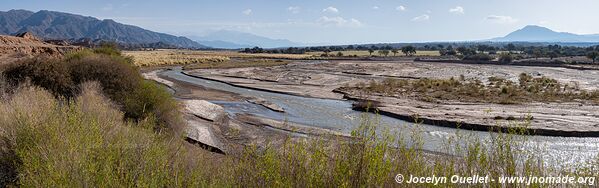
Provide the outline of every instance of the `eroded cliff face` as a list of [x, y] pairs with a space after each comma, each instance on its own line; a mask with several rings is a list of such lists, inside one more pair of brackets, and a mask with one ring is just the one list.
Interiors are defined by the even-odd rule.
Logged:
[[47, 43], [41, 40], [29, 33], [23, 33], [16, 36], [12, 36], [0, 35], [0, 64], [5, 64], [13, 62], [22, 59], [42, 55], [54, 57], [58, 57], [63, 55], [68, 52], [76, 50], [81, 50], [83, 47], [74, 46], [66, 44], [62, 45], [58, 45]]

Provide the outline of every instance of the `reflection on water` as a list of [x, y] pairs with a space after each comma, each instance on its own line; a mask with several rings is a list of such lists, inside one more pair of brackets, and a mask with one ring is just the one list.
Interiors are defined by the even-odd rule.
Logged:
[[[267, 92], [237, 87], [224, 83], [187, 76], [181, 73], [181, 68], [163, 71], [161, 75], [174, 79], [202, 86], [208, 88], [231, 92], [247, 96], [259, 97], [274, 103], [285, 109], [286, 113], [278, 113], [261, 106], [246, 102], [212, 101], [223, 106], [229, 114], [233, 115], [241, 113], [246, 113], [282, 121], [286, 121], [333, 130], [349, 134], [360, 122], [362, 113], [351, 109], [351, 102], [342, 100], [319, 99]], [[522, 150], [531, 151], [541, 148], [544, 159], [550, 164], [565, 165], [587, 161], [595, 157], [599, 151], [599, 138], [581, 138], [537, 136], [526, 136], [518, 139], [522, 140]], [[447, 152], [444, 145], [453, 141], [464, 145], [464, 139], [454, 140], [458, 135], [470, 139], [478, 139], [488, 144], [494, 134], [486, 132], [462, 130], [428, 125], [419, 125], [386, 116], [378, 116], [370, 115], [379, 120], [382, 128], [389, 130], [393, 133], [400, 133], [403, 138], [409, 138], [417, 129], [423, 142], [422, 149], [439, 152]]]

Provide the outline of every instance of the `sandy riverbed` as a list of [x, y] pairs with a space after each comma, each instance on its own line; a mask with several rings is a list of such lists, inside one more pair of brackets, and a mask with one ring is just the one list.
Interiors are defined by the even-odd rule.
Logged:
[[599, 71], [593, 70], [580, 70], [552, 67], [536, 67], [485, 65], [415, 62], [406, 60], [391, 62], [355, 61], [309, 62], [298, 62], [283, 66], [255, 68], [215, 69], [191, 70], [185, 73], [245, 87], [320, 98], [340, 99], [344, 97], [366, 98], [379, 101], [383, 104], [382, 111], [401, 117], [410, 117], [417, 116], [421, 118], [431, 120], [432, 124], [446, 126], [459, 122], [464, 125], [471, 125], [480, 127], [509, 126], [514, 124], [510, 117], [515, 117], [517, 121], [522, 121], [526, 115], [532, 116], [529, 129], [536, 130], [535, 134], [547, 135], [578, 136], [599, 136], [599, 106], [585, 103], [536, 103], [513, 105], [508, 105], [477, 103], [462, 103], [454, 101], [443, 101], [439, 103], [432, 103], [403, 98], [372, 96], [365, 96], [350, 91], [343, 93], [334, 92], [335, 88], [354, 85], [360, 82], [366, 82], [388, 78], [412, 79], [425, 78], [446, 78], [463, 76], [467, 78], [475, 78], [485, 81], [489, 77], [494, 76], [517, 81], [519, 73], [526, 73], [537, 76], [546, 76], [568, 84], [577, 84], [581, 89], [593, 90], [599, 87]]

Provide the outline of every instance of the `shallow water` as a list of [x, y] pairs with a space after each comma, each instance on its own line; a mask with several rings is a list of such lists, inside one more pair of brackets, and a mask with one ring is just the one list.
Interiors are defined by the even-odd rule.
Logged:
[[[286, 121], [333, 130], [349, 134], [355, 127], [359, 126], [364, 113], [352, 110], [350, 101], [312, 98], [289, 95], [236, 87], [225, 83], [187, 76], [181, 73], [181, 68], [161, 72], [160, 75], [181, 81], [202, 86], [208, 88], [235, 93], [247, 96], [259, 97], [274, 103], [285, 109], [285, 113], [274, 112], [262, 106], [246, 102], [211, 101], [217, 104], [222, 105], [230, 115], [245, 113], [277, 120]], [[409, 138], [414, 135], [418, 135], [422, 141], [422, 149], [430, 151], [446, 153], [448, 143], [465, 144], [473, 139], [479, 139], [488, 145], [492, 137], [497, 134], [488, 132], [464, 130], [428, 125], [420, 125], [389, 117], [370, 114], [365, 114], [380, 121], [380, 128], [388, 130], [393, 134], [399, 134], [404, 138]], [[534, 151], [541, 154], [547, 164], [566, 167], [593, 159], [599, 152], [599, 138], [550, 137], [546, 136], [520, 136], [516, 139], [521, 140], [522, 145], [520, 149], [524, 151]], [[457, 135], [468, 139], [456, 139]]]

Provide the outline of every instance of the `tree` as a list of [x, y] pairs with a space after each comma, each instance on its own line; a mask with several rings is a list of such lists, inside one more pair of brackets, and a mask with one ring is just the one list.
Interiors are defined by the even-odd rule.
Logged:
[[342, 57], [344, 54], [340, 51], [336, 54], [338, 57]]
[[502, 63], [511, 63], [513, 60], [513, 58], [511, 54], [509, 53], [501, 53], [499, 56], [499, 57], [498, 61]]
[[328, 49], [323, 50], [323, 51], [327, 57], [331, 51], [331, 50], [327, 48]]
[[468, 56], [476, 54], [476, 51], [470, 48], [464, 47], [462, 46], [457, 48], [457, 51], [464, 56]]
[[389, 50], [380, 50], [377, 52], [381, 55], [388, 56], [389, 52]]
[[559, 50], [554, 50], [552, 51], [548, 54], [551, 60], [553, 60], [555, 58], [559, 57], [560, 53]]
[[393, 54], [393, 56], [397, 56], [395, 55], [399, 52], [398, 49], [392, 49], [391, 51]]
[[537, 59], [541, 57], [542, 57], [543, 53], [540, 49], [535, 49], [533, 50], [533, 54], [535, 58], [536, 59]]
[[593, 52], [589, 52], [586, 56], [587, 58], [591, 59], [594, 64], [596, 60], [599, 56], [599, 52], [597, 51], [591, 51]]
[[441, 49], [440, 48], [439, 53], [441, 56], [446, 56], [447, 54], [447, 50], [445, 49]]
[[490, 46], [486, 45], [477, 45], [477, 48], [479, 52], [483, 53], [489, 50], [490, 50]]
[[371, 57], [373, 52], [374, 54], [374, 49], [370, 48], [372, 49], [369, 49], [368, 51], [370, 55]]
[[411, 56], [415, 54], [416, 54], [416, 48], [412, 46], [405, 46], [401, 48], [402, 53], [403, 53], [407, 56]]

